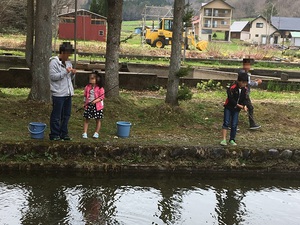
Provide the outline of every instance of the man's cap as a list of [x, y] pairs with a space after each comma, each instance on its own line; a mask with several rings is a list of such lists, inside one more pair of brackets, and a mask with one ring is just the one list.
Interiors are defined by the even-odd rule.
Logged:
[[243, 63], [248, 63], [253, 64], [254, 63], [254, 59], [252, 58], [243, 58]]
[[237, 80], [240, 81], [244, 81], [248, 82], [249, 81], [249, 77], [247, 72], [243, 71], [239, 71], [238, 73], [238, 77]]
[[74, 53], [74, 49], [71, 43], [69, 42], [63, 42], [60, 46], [59, 51], [62, 52]]

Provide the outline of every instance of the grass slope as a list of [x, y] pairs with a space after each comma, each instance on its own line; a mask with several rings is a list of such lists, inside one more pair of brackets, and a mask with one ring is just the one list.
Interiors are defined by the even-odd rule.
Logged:
[[[76, 90], [73, 100], [73, 110], [69, 125], [70, 134], [73, 138], [73, 143], [92, 143], [99, 142], [105, 144], [167, 145], [180, 145], [189, 146], [193, 145], [212, 146], [219, 146], [223, 116], [223, 103], [226, 97], [225, 90], [206, 92], [194, 90], [193, 100], [181, 102], [179, 107], [170, 107], [164, 103], [164, 96], [161, 91], [151, 92], [147, 91], [139, 92], [122, 90], [118, 99], [105, 99], [105, 112], [99, 139], [95, 140], [91, 138], [85, 140], [81, 138], [83, 123], [82, 111], [75, 113], [76, 109], [82, 106], [83, 99], [81, 90]], [[258, 123], [262, 125], [262, 129], [258, 131], [250, 131], [247, 117], [245, 113], [241, 112], [240, 117], [239, 130], [237, 136], [237, 143], [241, 146], [252, 148], [298, 148], [300, 141], [298, 133], [300, 122], [299, 116], [300, 104], [300, 93], [291, 92], [287, 93], [271, 92], [254, 89], [251, 94], [253, 103], [255, 107], [255, 117]], [[28, 89], [10, 89], [2, 88], [0, 94], [1, 125], [0, 130], [0, 141], [10, 143], [32, 141], [28, 129], [29, 122], [43, 122], [47, 124], [44, 140], [35, 140], [45, 143], [49, 142], [48, 138], [49, 130], [49, 118], [52, 105], [27, 101]], [[130, 138], [122, 139], [116, 137], [116, 121], [130, 121], [132, 124]], [[92, 120], [89, 129], [89, 137], [93, 133], [95, 125]]]

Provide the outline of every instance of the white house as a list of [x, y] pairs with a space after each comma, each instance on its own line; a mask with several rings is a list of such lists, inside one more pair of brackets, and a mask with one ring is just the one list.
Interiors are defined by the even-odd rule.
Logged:
[[294, 46], [300, 47], [300, 32], [290, 32], [291, 36], [291, 45]]
[[[281, 40], [277, 42], [280, 43], [285, 44], [286, 41], [290, 39], [291, 39], [291, 45], [299, 46], [299, 42], [298, 40], [299, 38], [297, 33], [299, 33], [300, 31], [300, 18], [292, 17], [272, 17], [271, 19], [272, 23], [277, 29], [281, 36]], [[292, 34], [293, 32], [293, 36]]]
[[249, 42], [260, 45], [268, 44], [272, 44], [276, 43], [275, 39], [278, 39], [278, 35], [279, 37], [280, 35], [277, 31], [276, 27], [275, 27], [271, 24], [262, 16], [259, 16], [250, 22], [250, 39], [247, 41], [251, 41]]
[[236, 21], [230, 26], [231, 39], [248, 40], [250, 39], [250, 25], [249, 21]]

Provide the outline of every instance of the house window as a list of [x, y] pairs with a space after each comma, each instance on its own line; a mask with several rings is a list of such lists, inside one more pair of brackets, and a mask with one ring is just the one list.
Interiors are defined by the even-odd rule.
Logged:
[[99, 30], [99, 36], [104, 36], [104, 31], [103, 30]]
[[218, 27], [218, 23], [219, 22], [215, 21], [213, 23], [213, 28], [217, 28]]
[[211, 10], [207, 9], [205, 9], [205, 16], [211, 16]]
[[105, 25], [105, 21], [104, 20], [96, 19], [91, 19], [91, 24], [104, 25]]
[[227, 25], [227, 21], [221, 21], [221, 25]]
[[259, 34], [256, 34], [255, 37], [259, 37]]
[[219, 15], [218, 16], [219, 12], [220, 11], [216, 10], [214, 12], [214, 16], [218, 17]]
[[74, 23], [75, 22], [75, 18], [73, 17], [61, 17], [60, 19], [62, 23]]
[[263, 28], [263, 23], [256, 23], [256, 28]]
[[209, 20], [205, 20], [205, 22], [204, 27], [209, 28], [211, 27], [211, 21]]

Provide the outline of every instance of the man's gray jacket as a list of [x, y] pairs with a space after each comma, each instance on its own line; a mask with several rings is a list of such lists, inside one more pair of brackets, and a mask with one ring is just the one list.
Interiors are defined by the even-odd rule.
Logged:
[[70, 72], [68, 73], [66, 68], [72, 68], [72, 64], [69, 60], [65, 62], [66, 66], [60, 61], [58, 56], [55, 56], [50, 58], [49, 63], [50, 87], [50, 88], [52, 96], [59, 97], [73, 96], [74, 94], [74, 90], [72, 82], [72, 79], [74, 79], [75, 75]]

